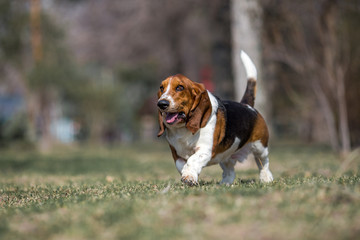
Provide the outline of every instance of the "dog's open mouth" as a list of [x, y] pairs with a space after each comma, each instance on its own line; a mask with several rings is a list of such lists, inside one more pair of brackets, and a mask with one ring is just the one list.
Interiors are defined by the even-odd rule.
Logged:
[[185, 120], [186, 117], [184, 112], [180, 112], [178, 113], [166, 113], [166, 119], [165, 117], [166, 123], [167, 123], [171, 125], [175, 123], [179, 122], [183, 120]]

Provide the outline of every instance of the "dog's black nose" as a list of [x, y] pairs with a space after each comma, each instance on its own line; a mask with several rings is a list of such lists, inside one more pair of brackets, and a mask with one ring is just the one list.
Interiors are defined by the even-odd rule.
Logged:
[[160, 100], [160, 102], [159, 100], [157, 104], [158, 106], [161, 110], [165, 110], [168, 106], [169, 107], [170, 104], [169, 101], [165, 100]]

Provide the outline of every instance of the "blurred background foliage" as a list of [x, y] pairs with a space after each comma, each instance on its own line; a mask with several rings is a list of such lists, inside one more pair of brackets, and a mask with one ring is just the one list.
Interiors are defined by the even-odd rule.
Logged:
[[[232, 10], [237, 3], [245, 7], [248, 1], [235, 0], [193, 1], [160, 0], [152, 1], [141, 0], [99, 1], [68, 0], [64, 1], [44, 0], [0, 0], [0, 147], [9, 147], [17, 143], [47, 151], [57, 144], [69, 144], [86, 143], [109, 145], [140, 140], [153, 141], [156, 137], [157, 126], [156, 94], [159, 83], [169, 75], [181, 73], [196, 81], [205, 83], [216, 95], [226, 99], [234, 99], [238, 90], [234, 86], [234, 66], [232, 58], [234, 47], [234, 33], [232, 29], [236, 15]], [[263, 81], [259, 86], [266, 94], [265, 105], [260, 107], [266, 110], [265, 118], [271, 127], [273, 139], [288, 139], [329, 144], [336, 151], [347, 151], [360, 145], [360, 84], [358, 80], [360, 61], [360, 32], [356, 30], [360, 21], [360, 3], [356, 0], [342, 1], [330, 0], [312, 1], [260, 0], [256, 1], [256, 11], [249, 10], [250, 22], [262, 22], [256, 28], [258, 38], [246, 40], [253, 42], [262, 59], [258, 67]], [[244, 34], [240, 39], [250, 38]]]

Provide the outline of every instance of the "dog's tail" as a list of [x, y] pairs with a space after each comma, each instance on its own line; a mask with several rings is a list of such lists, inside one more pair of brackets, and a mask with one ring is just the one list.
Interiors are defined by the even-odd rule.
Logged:
[[243, 51], [241, 51], [241, 59], [245, 68], [247, 79], [247, 84], [246, 88], [245, 93], [240, 103], [247, 104], [252, 107], [254, 107], [256, 92], [256, 86], [257, 72], [256, 68], [254, 64], [248, 55]]

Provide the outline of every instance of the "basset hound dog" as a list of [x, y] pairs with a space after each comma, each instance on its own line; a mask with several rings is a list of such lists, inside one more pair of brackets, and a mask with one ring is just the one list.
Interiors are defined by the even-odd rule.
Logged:
[[162, 82], [158, 94], [158, 113], [160, 129], [158, 137], [165, 133], [175, 162], [175, 166], [181, 175], [181, 181], [190, 186], [197, 185], [200, 172], [205, 167], [219, 163], [223, 171], [221, 184], [232, 184], [235, 178], [235, 172], [234, 167], [237, 161], [243, 162], [249, 153], [253, 153], [256, 162], [259, 169], [261, 182], [272, 182], [273, 176], [269, 169], [268, 146], [268, 140], [269, 136], [267, 126], [263, 118], [258, 111], [253, 108], [255, 99], [257, 72], [255, 65], [243, 50], [240, 55], [247, 74], [247, 86], [241, 102], [225, 101], [215, 96], [205, 89], [204, 85], [194, 82], [180, 74], [168, 77]]

